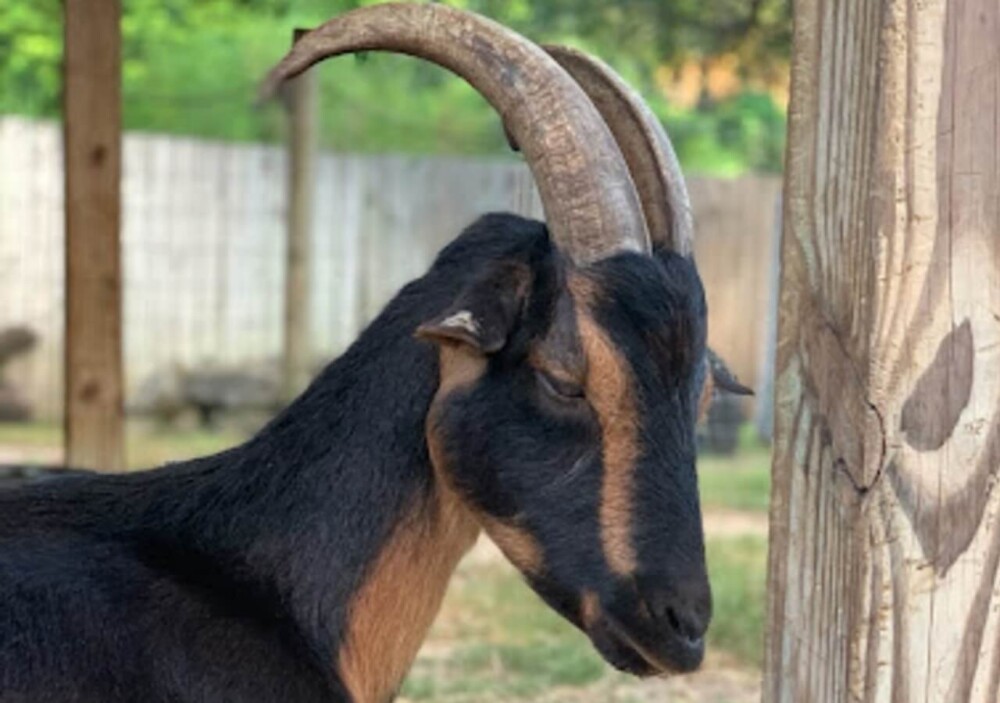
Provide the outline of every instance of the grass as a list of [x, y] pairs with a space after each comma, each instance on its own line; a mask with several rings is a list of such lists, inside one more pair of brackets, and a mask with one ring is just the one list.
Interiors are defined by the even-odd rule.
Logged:
[[50, 447], [59, 446], [62, 441], [62, 428], [52, 423], [36, 422], [38, 423], [0, 423], [0, 445], [15, 445], [29, 447]]
[[759, 667], [762, 663], [767, 555], [767, 544], [764, 538], [752, 535], [720, 539], [708, 539], [706, 546], [710, 579], [713, 589], [713, 619], [707, 642], [709, 648], [717, 648], [731, 655], [744, 664]]
[[719, 509], [726, 509], [767, 512], [770, 496], [770, 479], [771, 457], [769, 449], [760, 446], [739, 451], [733, 457], [703, 456], [698, 459], [699, 484], [704, 510]]
[[767, 512], [770, 498], [770, 483], [771, 453], [770, 448], [760, 443], [754, 434], [752, 425], [742, 427], [738, 449], [733, 455], [725, 456], [706, 454], [698, 458], [699, 485], [703, 507], [707, 510], [716, 509], [726, 509], [759, 512]]
[[[167, 462], [187, 459], [214, 453], [234, 445], [243, 439], [245, 435], [232, 430], [213, 432], [200, 429], [180, 429], [160, 430], [145, 423], [129, 421], [126, 426], [126, 458], [128, 467], [133, 469], [150, 468]], [[63, 436], [62, 428], [56, 424], [46, 423], [0, 423], [0, 445], [16, 446], [26, 461], [47, 463], [60, 461]]]

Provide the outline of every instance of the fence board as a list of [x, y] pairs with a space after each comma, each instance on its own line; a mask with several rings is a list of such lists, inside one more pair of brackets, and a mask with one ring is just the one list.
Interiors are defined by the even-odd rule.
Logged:
[[1000, 240], [1000, 44], [1000, 4], [993, 0], [878, 0], [796, 0], [775, 394], [775, 443], [770, 530], [769, 604], [763, 698], [767, 701], [996, 703], [1000, 698], [1000, 505]]

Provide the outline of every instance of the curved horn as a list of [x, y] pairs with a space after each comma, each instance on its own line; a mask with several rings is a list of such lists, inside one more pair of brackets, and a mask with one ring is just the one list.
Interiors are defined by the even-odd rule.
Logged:
[[544, 45], [544, 49], [575, 79], [589, 96], [611, 130], [628, 165], [640, 197], [653, 246], [667, 248], [688, 257], [693, 249], [693, 224], [689, 196], [672, 144], [661, 123], [641, 97], [607, 64], [582, 52], [564, 46]]
[[340, 15], [302, 37], [267, 77], [261, 91], [262, 99], [273, 95], [282, 83], [325, 58], [355, 51], [384, 50], [412, 55], [446, 67], [466, 80], [492, 104], [522, 147], [538, 187], [550, 230], [558, 247], [578, 264], [585, 264], [620, 250], [649, 251], [649, 243], [642, 212], [629, 171], [609, 129], [581, 87], [540, 48], [519, 35], [479, 15], [437, 4], [391, 3], [365, 7]]

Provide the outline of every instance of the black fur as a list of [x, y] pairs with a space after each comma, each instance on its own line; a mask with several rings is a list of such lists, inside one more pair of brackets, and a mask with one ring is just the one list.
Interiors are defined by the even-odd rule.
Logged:
[[[542, 224], [510, 215], [490, 215], [479, 220], [443, 251], [428, 274], [403, 289], [343, 356], [331, 364], [299, 399], [244, 445], [217, 455], [134, 474], [78, 476], [0, 491], [0, 702], [349, 701], [334, 665], [345, 627], [347, 605], [399, 517], [434, 490], [424, 425], [438, 382], [437, 350], [413, 335], [420, 324], [438, 317], [501, 262], [520, 264], [532, 273], [530, 290], [501, 350], [490, 356], [487, 377], [462, 399], [445, 407], [442, 419], [453, 455], [466, 458], [455, 478], [471, 504], [502, 519], [518, 516], [545, 547], [546, 573], [530, 578], [537, 590], [564, 615], [578, 622], [575, 586], [587, 585], [611, 599], [622, 585], [609, 582], [599, 544], [596, 502], [600, 487], [600, 450], [594, 415], [547, 398], [523, 356], [546, 331], [565, 297], [565, 269]], [[599, 318], [643, 379], [645, 467], [641, 472], [641, 561], [651, 577], [696, 578], [703, 559], [693, 460], [693, 415], [704, 344], [704, 303], [692, 265], [679, 259], [624, 256], [600, 264], [594, 274], [612, 294]], [[642, 672], [641, 662], [601, 649], [619, 666]], [[463, 446], [454, 439], [465, 429]]]

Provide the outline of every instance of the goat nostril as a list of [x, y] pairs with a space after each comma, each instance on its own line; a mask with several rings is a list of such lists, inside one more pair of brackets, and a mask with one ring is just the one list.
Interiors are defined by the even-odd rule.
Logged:
[[681, 623], [676, 613], [672, 608], [668, 608], [666, 612], [667, 620], [668, 624], [672, 630], [679, 632], [681, 631], [682, 627]]
[[646, 593], [643, 601], [652, 620], [667, 629], [692, 643], [700, 641], [704, 634], [708, 624], [709, 616], [705, 609], [689, 603], [673, 594], [666, 591], [654, 591]]
[[673, 608], [668, 608], [666, 619], [668, 625], [672, 631], [679, 635], [690, 643], [695, 644], [699, 642], [703, 636], [706, 628], [706, 624], [703, 618], [698, 617], [693, 611], [687, 612], [677, 610]]

